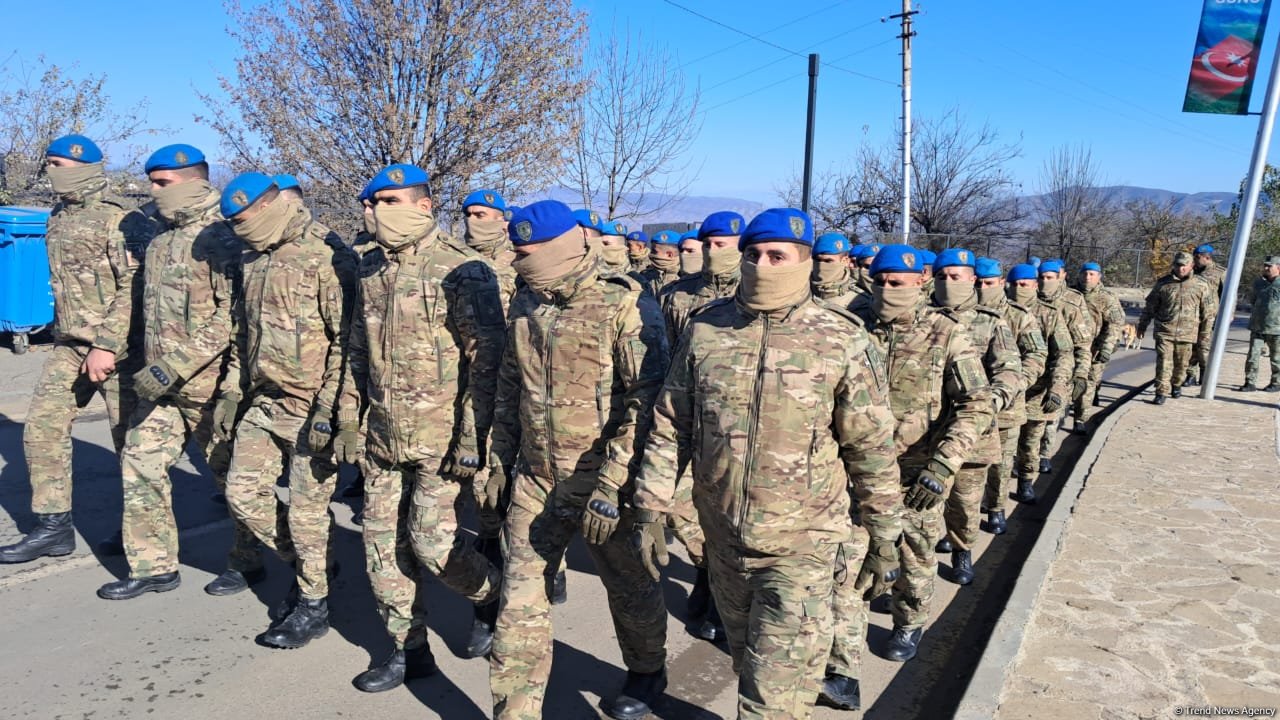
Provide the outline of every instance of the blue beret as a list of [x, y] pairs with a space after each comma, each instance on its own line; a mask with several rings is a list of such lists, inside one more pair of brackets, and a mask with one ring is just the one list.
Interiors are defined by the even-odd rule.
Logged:
[[372, 193], [370, 189], [373, 185], [372, 180], [366, 184], [357, 197], [357, 200], [361, 202], [367, 201], [372, 199]]
[[60, 137], [52, 141], [46, 150], [45, 155], [51, 157], [60, 157], [87, 163], [94, 163], [99, 162], [103, 159], [103, 155], [99, 147], [90, 139], [82, 135], [74, 134]]
[[933, 266], [937, 259], [937, 254], [923, 248], [920, 252], [922, 256], [924, 265]]
[[1203, 244], [1196, 247], [1194, 252], [1197, 254], [1213, 254], [1214, 250], [1213, 246], [1208, 244]]
[[888, 272], [913, 272], [918, 273], [922, 271], [924, 257], [922, 251], [903, 244], [891, 244], [882, 246], [869, 268], [872, 275]]
[[505, 212], [507, 207], [503, 197], [495, 190], [484, 189], [471, 192], [463, 199], [462, 206], [464, 209], [471, 206], [476, 205], [482, 206]]
[[300, 189], [300, 183], [292, 174], [277, 174], [273, 176], [273, 178], [276, 185], [279, 190], [284, 190], [293, 188]]
[[926, 259], [926, 264], [930, 264], [937, 270], [945, 267], [958, 266], [975, 267], [976, 259], [974, 253], [966, 249], [954, 248], [947, 248], [941, 253], [936, 255], [931, 263]]
[[1058, 272], [1062, 272], [1064, 268], [1063, 263], [1059, 260], [1046, 260], [1041, 262], [1038, 268], [1039, 273]]
[[173, 144], [161, 148], [153, 152], [144, 165], [145, 172], [149, 173], [155, 170], [175, 170], [192, 166], [205, 162], [205, 155], [198, 149], [188, 144]]
[[254, 172], [239, 174], [226, 186], [221, 195], [220, 208], [222, 215], [226, 218], [232, 218], [254, 203], [264, 194], [273, 187], [277, 186], [274, 177], [262, 173]]
[[991, 258], [982, 257], [977, 259], [975, 266], [976, 276], [980, 279], [1001, 277], [1002, 273], [999, 261]]
[[1008, 282], [1014, 282], [1022, 280], [1037, 280], [1036, 267], [1028, 263], [1014, 265], [1009, 272], [1007, 278]]
[[830, 232], [820, 236], [815, 240], [813, 248], [813, 253], [830, 255], [841, 254], [845, 254], [849, 251], [850, 244], [846, 236], [840, 233]]
[[602, 219], [597, 212], [589, 209], [579, 209], [571, 211], [576, 221], [582, 227], [603, 232]]
[[511, 217], [513, 217], [514, 213], [520, 210], [522, 206], [512, 205], [508, 205], [504, 212], [504, 216], [507, 221], [510, 221]]
[[647, 244], [649, 243], [649, 238], [647, 234], [642, 231], [636, 230], [638, 231], [633, 231], [626, 235], [626, 239], [631, 242], [641, 242]]
[[628, 233], [626, 225], [616, 220], [602, 222], [600, 227], [602, 234], [613, 236], [624, 236]]
[[873, 243], [871, 244], [862, 245], [862, 249], [857, 256], [857, 259], [861, 260], [875, 257], [880, 252], [882, 245]]
[[857, 258], [859, 254], [865, 246], [865, 244], [856, 244], [851, 247], [849, 253], [850, 257]]
[[1038, 268], [1042, 261], [1038, 256], [1033, 256], [1029, 258], [1028, 263], [1033, 267]]
[[665, 229], [655, 233], [652, 237], [652, 243], [658, 245], [679, 245], [683, 235], [673, 230]]
[[512, 215], [509, 226], [509, 238], [516, 247], [549, 241], [569, 231], [580, 224], [573, 211], [566, 204], [553, 200], [544, 200], [529, 204]]
[[706, 218], [696, 231], [695, 237], [700, 240], [715, 236], [736, 236], [741, 235], [747, 223], [741, 214], [730, 211], [721, 211], [713, 213]]
[[1082, 265], [1082, 271], [1094, 271], [1100, 273], [1102, 272], [1102, 270], [1099, 263], [1093, 262], [1087, 262]]
[[379, 172], [371, 181], [367, 189], [370, 199], [378, 192], [385, 190], [396, 190], [411, 187], [428, 185], [429, 181], [428, 174], [422, 169], [416, 166], [408, 164], [393, 164]]
[[773, 241], [790, 242], [812, 247], [814, 240], [812, 221], [806, 213], [794, 208], [773, 208], [762, 212], [752, 219], [738, 239], [739, 250], [743, 250], [748, 246], [756, 243]]
[[700, 230], [692, 230], [680, 234], [679, 242], [682, 243], [687, 240], [700, 240]]

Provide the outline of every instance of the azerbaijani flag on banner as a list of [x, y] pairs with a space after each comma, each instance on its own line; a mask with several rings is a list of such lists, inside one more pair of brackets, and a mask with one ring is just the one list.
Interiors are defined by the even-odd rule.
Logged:
[[1183, 108], [1184, 112], [1232, 114], [1248, 114], [1250, 95], [1256, 71], [1271, 0], [1205, 0]]

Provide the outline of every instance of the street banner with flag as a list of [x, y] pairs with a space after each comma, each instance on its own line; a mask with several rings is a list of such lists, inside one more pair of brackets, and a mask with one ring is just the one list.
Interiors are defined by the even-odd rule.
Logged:
[[1271, 0], [1205, 0], [1183, 108], [1184, 112], [1248, 115], [1249, 102]]

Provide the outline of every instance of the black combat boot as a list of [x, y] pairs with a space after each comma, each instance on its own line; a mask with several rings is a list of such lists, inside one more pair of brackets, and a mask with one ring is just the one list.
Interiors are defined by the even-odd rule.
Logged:
[[1175, 399], [1182, 397], [1182, 386], [1177, 386], [1172, 388], [1171, 393], [1171, 397]]
[[981, 529], [994, 535], [1003, 535], [1007, 530], [1007, 523], [1004, 510], [987, 512], [988, 518], [985, 522], [981, 523]]
[[892, 661], [903, 662], [910, 660], [916, 656], [923, 630], [922, 628], [908, 629], [903, 627], [895, 626], [892, 634], [887, 644], [884, 657]]
[[1238, 388], [1238, 392], [1253, 392], [1258, 391], [1257, 386], [1252, 382], [1246, 382]]
[[939, 540], [935, 547], [935, 552], [940, 553], [948, 553], [953, 551], [953, 545], [949, 539], [945, 537]]
[[499, 605], [499, 601], [495, 600], [484, 605], [475, 605], [473, 623], [466, 647], [463, 652], [463, 657], [470, 658], [475, 658], [487, 656], [491, 650]]
[[971, 552], [967, 550], [956, 550], [952, 552], [952, 578], [955, 583], [959, 585], [964, 586], [971, 584], [974, 579], [974, 570], [971, 557]]
[[567, 603], [567, 579], [565, 570], [561, 570], [554, 576], [552, 585], [551, 602], [554, 605], [561, 605]]
[[500, 538], [496, 537], [488, 538], [477, 536], [473, 545], [474, 549], [488, 560], [490, 564], [497, 568], [503, 568], [504, 562], [502, 555]]
[[138, 597], [146, 593], [153, 592], [159, 593], [173, 590], [180, 586], [180, 577], [178, 571], [148, 577], [130, 578], [105, 584], [98, 589], [97, 594], [100, 598], [110, 600], [124, 600]]
[[287, 649], [301, 648], [310, 642], [325, 635], [329, 628], [329, 611], [326, 598], [311, 599], [307, 598], [299, 598], [285, 619], [264, 633], [261, 639], [263, 643], [272, 647]]
[[1189, 374], [1188, 375], [1182, 385], [1184, 387], [1191, 387], [1200, 385], [1199, 379], [1195, 375]]
[[46, 556], [55, 557], [68, 555], [75, 550], [75, 535], [70, 512], [36, 515], [37, 524], [20, 542], [0, 548], [0, 563], [24, 563]]
[[1264, 389], [1264, 391], [1269, 392], [1280, 392], [1280, 382], [1273, 379]]
[[204, 591], [208, 594], [214, 596], [226, 596], [236, 594], [244, 591], [252, 584], [256, 583], [265, 578], [265, 570], [260, 568], [243, 572], [231, 569], [226, 570], [205, 586]]
[[687, 598], [686, 604], [687, 616], [690, 620], [704, 617], [707, 613], [711, 598], [709, 574], [706, 568], [700, 566], [696, 571], [695, 582]]
[[661, 697], [667, 685], [667, 677], [665, 669], [650, 673], [640, 673], [628, 671], [626, 680], [618, 696], [610, 700], [606, 699], [601, 701], [601, 708], [607, 716], [616, 720], [640, 720], [650, 714], [654, 706]]
[[705, 618], [699, 627], [697, 636], [712, 643], [725, 639], [726, 633], [713, 597], [709, 598], [708, 609]]
[[834, 672], [828, 667], [818, 699], [818, 704], [846, 711], [856, 711], [860, 709], [860, 687], [858, 679], [848, 677]]
[[1153, 404], [1158, 405], [1163, 405], [1167, 402], [1167, 397], [1161, 394], [1157, 394], [1153, 400]]
[[1087, 436], [1089, 433], [1089, 426], [1088, 422], [1078, 418], [1073, 421], [1073, 426], [1071, 434], [1078, 436]]
[[1032, 505], [1036, 503], [1036, 498], [1032, 481], [1019, 478], [1016, 492], [1013, 499], [1018, 502], [1024, 504]]
[[1039, 463], [1039, 473], [1046, 474], [1052, 473], [1052, 462], [1050, 458], [1042, 457]]
[[408, 679], [427, 677], [436, 673], [438, 669], [428, 644], [410, 649], [397, 649], [381, 664], [358, 675], [352, 682], [361, 691], [370, 693], [387, 691], [400, 686]]

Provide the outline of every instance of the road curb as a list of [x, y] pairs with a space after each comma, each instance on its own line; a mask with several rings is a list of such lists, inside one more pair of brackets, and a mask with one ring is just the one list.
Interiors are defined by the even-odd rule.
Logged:
[[1119, 421], [1130, 410], [1129, 401], [1146, 390], [1153, 383], [1147, 382], [1131, 391], [1112, 407], [1092, 435], [1076, 461], [1072, 472], [1065, 482], [1057, 501], [1044, 522], [1044, 527], [1026, 560], [954, 715], [952, 720], [991, 720], [997, 713], [1007, 671], [1019, 655], [1024, 634], [1053, 562], [1059, 553], [1076, 504], [1095, 463], [1108, 442], [1110, 434]]

